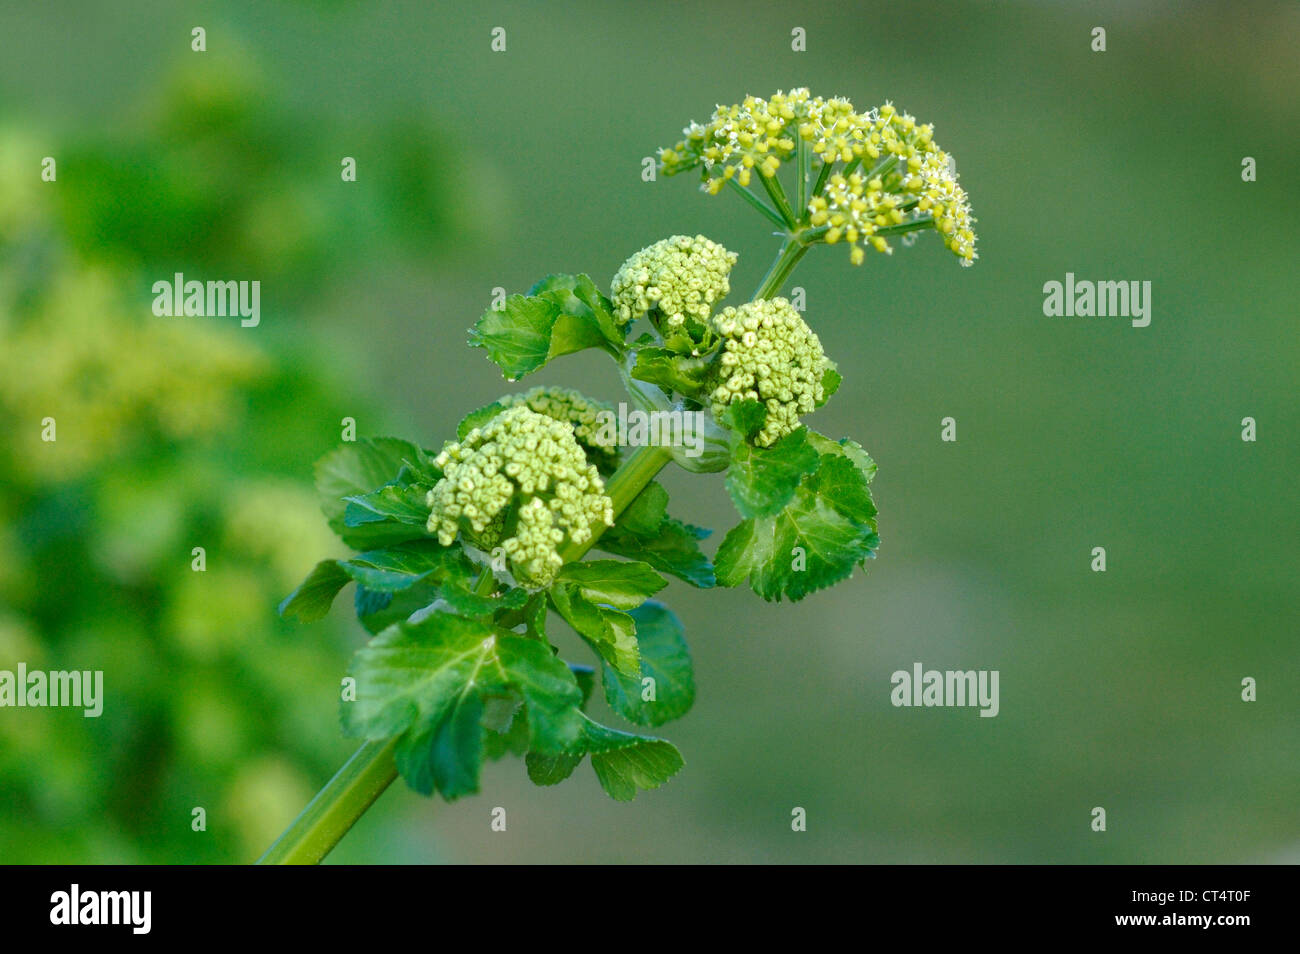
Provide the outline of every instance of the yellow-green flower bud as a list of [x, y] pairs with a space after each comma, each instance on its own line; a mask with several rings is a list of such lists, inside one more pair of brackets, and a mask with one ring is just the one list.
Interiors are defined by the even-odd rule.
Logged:
[[524, 393], [503, 396], [496, 402], [507, 408], [523, 406], [553, 419], [571, 424], [576, 439], [586, 452], [588, 457], [602, 469], [616, 467], [619, 454], [618, 444], [609, 438], [607, 428], [602, 428], [602, 416], [614, 413], [610, 405], [587, 397], [577, 390], [563, 388], [538, 386]]
[[613, 278], [611, 290], [615, 319], [621, 326], [649, 314], [665, 328], [680, 328], [690, 319], [706, 323], [714, 305], [730, 292], [729, 273], [739, 256], [703, 236], [676, 235], [639, 250], [623, 264]]
[[767, 408], [766, 422], [753, 441], [760, 446], [768, 446], [800, 426], [799, 416], [812, 412], [825, 398], [823, 376], [834, 365], [826, 357], [819, 340], [794, 307], [783, 297], [726, 308], [713, 318], [714, 328], [723, 339], [711, 393], [711, 411], [719, 421], [730, 403], [746, 400], [759, 400]]
[[593, 524], [613, 524], [612, 500], [605, 495], [603, 481], [574, 436], [573, 426], [521, 405], [504, 410], [481, 427], [472, 429], [461, 442], [448, 442], [434, 461], [445, 475], [426, 495], [431, 512], [427, 528], [447, 547], [467, 525], [472, 542], [487, 549], [501, 545], [517, 583], [534, 589], [549, 585], [563, 564], [558, 549], [566, 538], [580, 544], [591, 538]]

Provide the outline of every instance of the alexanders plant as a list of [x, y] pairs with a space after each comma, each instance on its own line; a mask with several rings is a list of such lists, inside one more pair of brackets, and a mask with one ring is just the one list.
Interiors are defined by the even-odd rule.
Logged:
[[[344, 685], [342, 725], [364, 745], [263, 857], [268, 862], [318, 862], [399, 772], [414, 790], [454, 799], [477, 791], [484, 760], [522, 754], [529, 777], [540, 786], [558, 784], [588, 758], [605, 792], [622, 801], [662, 784], [684, 765], [678, 750], [664, 738], [600, 725], [585, 713], [597, 684], [614, 713], [651, 730], [687, 713], [695, 698], [691, 661], [679, 618], [655, 599], [671, 576], [699, 588], [748, 584], [764, 600], [798, 599], [845, 579], [877, 554], [876, 510], [869, 488], [877, 466], [858, 442], [819, 434], [804, 422], [837, 391], [841, 374], [802, 315], [779, 293], [799, 260], [815, 245], [845, 243], [856, 265], [872, 250], [890, 255], [894, 238], [932, 229], [964, 265], [976, 258], [971, 212], [948, 156], [935, 145], [932, 129], [888, 104], [868, 112], [798, 89], [721, 108], [659, 154], [665, 174], [699, 171], [705, 193], [733, 190], [785, 236], [774, 262], [750, 301], [724, 306], [737, 254], [702, 236], [669, 236], [633, 254], [613, 277], [608, 297], [587, 274], [554, 274], [482, 315], [469, 337], [514, 382], [567, 354], [597, 348], [614, 360], [632, 403], [648, 413], [693, 413], [706, 421], [703, 452], [656, 444], [620, 447], [599, 424], [610, 407], [569, 389], [538, 389], [504, 397], [467, 415], [439, 450], [392, 437], [347, 444], [319, 462], [317, 480], [331, 528], [359, 553], [348, 559], [322, 561], [282, 606], [282, 613], [308, 622], [323, 617], [342, 588], [353, 583], [356, 615], [373, 637], [356, 655]], [[710, 532], [673, 518], [657, 474], [672, 463], [695, 473], [721, 472], [737, 518], [711, 559], [700, 545]], [[557, 616], [591, 647], [594, 665], [560, 661], [547, 635]]]

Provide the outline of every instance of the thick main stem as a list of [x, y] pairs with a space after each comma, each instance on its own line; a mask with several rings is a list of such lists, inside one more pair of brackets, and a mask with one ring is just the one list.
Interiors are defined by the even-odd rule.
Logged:
[[259, 860], [257, 864], [317, 864], [338, 842], [396, 777], [398, 772], [392, 755], [398, 741], [396, 737], [384, 741], [366, 741], [311, 801], [303, 811]]
[[[667, 464], [672, 458], [671, 452], [663, 446], [643, 445], [634, 449], [615, 472], [606, 480], [605, 491], [612, 501], [614, 515], [616, 519]], [[606, 528], [599, 526], [594, 528], [592, 537], [580, 544], [573, 544], [570, 540], [561, 548], [560, 555], [566, 563], [581, 559], [596, 543]]]
[[753, 296], [753, 300], [770, 299], [780, 290], [801, 259], [807, 252], [811, 246], [803, 243], [797, 233], [787, 237], [771, 267]]
[[[393, 755], [398, 740], [366, 741], [259, 860], [257, 864], [318, 864], [398, 775]], [[616, 518], [645, 488], [672, 458], [667, 448], [646, 445], [636, 448], [606, 482], [606, 493], [611, 499]], [[567, 543], [560, 553], [566, 563], [580, 559], [594, 546], [603, 530], [597, 527], [591, 538], [581, 544]], [[490, 593], [494, 582], [489, 571], [480, 576], [476, 591]]]

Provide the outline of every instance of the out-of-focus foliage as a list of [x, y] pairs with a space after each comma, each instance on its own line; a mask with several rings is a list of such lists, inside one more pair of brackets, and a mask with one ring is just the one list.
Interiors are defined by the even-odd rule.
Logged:
[[[344, 130], [291, 121], [269, 101], [252, 63], [215, 56], [187, 61], [153, 101], [97, 129], [58, 137], [58, 186], [32, 175], [52, 137], [16, 124], [0, 133], [0, 421], [0, 668], [103, 670], [105, 703], [99, 719], [68, 708], [5, 709], [0, 726], [0, 859], [9, 862], [245, 861], [257, 856], [337, 765], [349, 744], [339, 738], [335, 693], [352, 638], [342, 623], [296, 632], [275, 616], [275, 606], [321, 553], [339, 553], [309, 485], [311, 455], [337, 439], [341, 418], [363, 410], [331, 387], [324, 345], [314, 338], [310, 313], [349, 254], [420, 254], [443, 233], [473, 233], [439, 179], [450, 151], [434, 148], [439, 130], [425, 120]], [[178, 271], [193, 279], [259, 279], [271, 294], [278, 333], [215, 317], [155, 317], [150, 286]], [[347, 191], [327, 135], [380, 157]], [[196, 807], [206, 813], [206, 832], [193, 830]], [[400, 144], [386, 151], [367, 148], [376, 138]]]

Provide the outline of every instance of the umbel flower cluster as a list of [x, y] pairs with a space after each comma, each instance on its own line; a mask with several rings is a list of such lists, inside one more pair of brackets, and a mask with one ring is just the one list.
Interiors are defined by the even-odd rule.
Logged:
[[537, 386], [523, 393], [504, 395], [496, 402], [506, 408], [523, 406], [558, 421], [567, 423], [572, 427], [574, 437], [586, 452], [588, 457], [601, 468], [616, 465], [619, 454], [618, 444], [609, 437], [607, 429], [602, 428], [602, 417], [614, 412], [608, 403], [589, 398], [575, 389]]
[[795, 154], [796, 138], [803, 138], [825, 162], [862, 156], [859, 119], [848, 99], [812, 97], [806, 88], [795, 88], [788, 94], [779, 92], [768, 99], [748, 95], [740, 104], [716, 107], [709, 124], [691, 123], [683, 130], [685, 138], [672, 147], [659, 149], [663, 169], [670, 175], [704, 165], [710, 176], [703, 187], [715, 195], [733, 175], [742, 186], [749, 186], [753, 169], [770, 177]]
[[749, 186], [753, 171], [771, 181], [783, 163], [796, 157], [800, 142], [816, 159], [823, 171], [806, 207], [796, 211], [815, 227], [825, 229], [822, 241], [848, 243], [853, 264], [862, 263], [867, 246], [885, 253], [893, 252], [887, 236], [914, 230], [913, 226], [932, 225], [963, 265], [970, 265], [977, 257], [971, 209], [950, 157], [934, 141], [932, 127], [888, 104], [858, 113], [847, 99], [811, 97], [807, 89], [800, 88], [765, 99], [749, 96], [740, 104], [717, 107], [709, 124], [692, 123], [684, 129], [685, 139], [659, 151], [663, 170], [670, 175], [699, 167], [703, 171], [705, 191], [716, 194], [732, 179], [741, 187]]
[[730, 293], [729, 274], [738, 256], [703, 236], [675, 235], [642, 249], [630, 257], [616, 273], [611, 284], [611, 295], [616, 320], [621, 326], [653, 312], [661, 327], [680, 328], [691, 317], [702, 323], [708, 320], [714, 303], [726, 297]]
[[754, 444], [767, 447], [800, 426], [799, 416], [810, 413], [825, 400], [824, 375], [834, 366], [825, 355], [819, 339], [787, 299], [775, 298], [727, 308], [714, 317], [715, 330], [724, 338], [716, 373], [716, 383], [710, 392], [711, 412], [719, 421], [730, 403], [752, 399], [763, 403], [767, 411], [764, 427], [754, 436]]
[[445, 475], [427, 494], [429, 533], [436, 533], [442, 546], [451, 546], [465, 521], [471, 529], [473, 542], [485, 549], [502, 547], [518, 583], [534, 589], [549, 585], [564, 563], [558, 550], [566, 538], [579, 545], [592, 537], [592, 524], [613, 525], [613, 508], [596, 467], [589, 463], [571, 425], [521, 405], [503, 411], [481, 427], [473, 428], [462, 441], [447, 443], [434, 461]]

